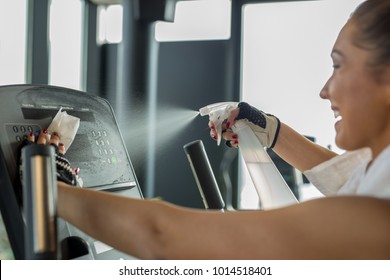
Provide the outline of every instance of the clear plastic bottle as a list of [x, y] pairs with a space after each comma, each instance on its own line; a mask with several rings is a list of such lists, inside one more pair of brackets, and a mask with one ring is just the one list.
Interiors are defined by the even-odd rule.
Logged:
[[236, 121], [232, 129], [238, 135], [239, 145], [239, 149], [243, 157], [259, 197], [261, 204], [261, 208], [264, 210], [282, 207], [298, 203], [296, 198], [269, 156], [259, 141], [254, 133], [244, 120]]

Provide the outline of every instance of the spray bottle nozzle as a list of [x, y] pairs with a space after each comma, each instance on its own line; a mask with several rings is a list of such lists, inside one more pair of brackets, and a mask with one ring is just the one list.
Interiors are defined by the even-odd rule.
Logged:
[[230, 111], [236, 108], [237, 108], [238, 102], [219, 102], [221, 103], [216, 103], [208, 105], [199, 109], [199, 112], [201, 116], [209, 115], [209, 119], [214, 123], [217, 134], [218, 135], [217, 144], [220, 145], [222, 134], [222, 126], [225, 120], [229, 117]]
[[199, 112], [201, 116], [210, 115], [210, 114], [220, 110], [226, 110], [226, 108], [230, 106], [234, 106], [238, 103], [232, 102], [222, 102], [218, 103], [210, 104], [206, 106], [199, 109]]

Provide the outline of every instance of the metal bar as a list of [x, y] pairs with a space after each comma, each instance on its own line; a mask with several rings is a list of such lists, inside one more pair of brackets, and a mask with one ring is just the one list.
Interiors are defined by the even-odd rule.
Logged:
[[22, 158], [23, 166], [22, 172], [23, 176], [24, 212], [26, 221], [25, 242], [25, 255], [26, 259], [57, 259], [57, 233], [56, 210], [56, 200], [57, 196], [56, 187], [56, 177], [54, 157], [54, 148], [46, 145], [30, 145], [22, 148]]

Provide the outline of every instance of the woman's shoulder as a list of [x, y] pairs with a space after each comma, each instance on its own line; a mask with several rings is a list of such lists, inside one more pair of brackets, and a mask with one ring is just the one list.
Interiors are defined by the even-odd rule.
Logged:
[[360, 185], [358, 192], [358, 194], [364, 195], [365, 194], [369, 195], [371, 194], [377, 197], [390, 199], [390, 144], [371, 164], [371, 165], [366, 171], [366, 173]]

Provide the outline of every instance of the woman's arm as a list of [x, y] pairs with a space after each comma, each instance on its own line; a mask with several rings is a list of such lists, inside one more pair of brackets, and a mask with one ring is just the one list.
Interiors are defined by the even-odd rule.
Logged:
[[390, 201], [363, 197], [340, 197], [319, 199], [280, 209], [266, 211], [218, 212], [187, 209], [159, 201], [149, 201], [127, 198], [99, 191], [70, 187], [60, 182], [59, 188], [58, 211], [59, 215], [93, 237], [133, 256], [149, 259], [377, 259], [390, 259]]
[[277, 154], [287, 162], [302, 172], [308, 170], [321, 163], [328, 160], [337, 155], [337, 154], [311, 141], [300, 134], [287, 125], [281, 122], [281, 124], [278, 137], [274, 148], [273, 149]]
[[[246, 120], [248, 125], [252, 130], [263, 146], [271, 148], [282, 158], [291, 165], [303, 172], [310, 169], [319, 164], [328, 160], [337, 155], [337, 154], [321, 146], [314, 143], [287, 125], [281, 122], [277, 117], [263, 112], [245, 102], [240, 102], [237, 108], [231, 111], [227, 120], [223, 127], [224, 132], [222, 136], [227, 142], [229, 146], [238, 148], [240, 140], [234, 132], [230, 129], [237, 120]], [[214, 122], [209, 120], [208, 126], [210, 127], [210, 135], [214, 140], [218, 140], [218, 135]]]

